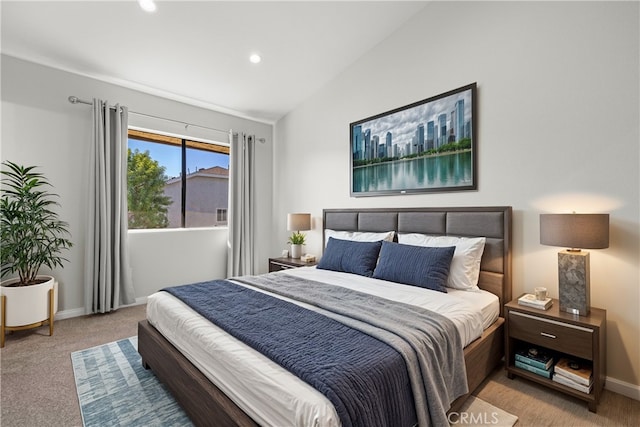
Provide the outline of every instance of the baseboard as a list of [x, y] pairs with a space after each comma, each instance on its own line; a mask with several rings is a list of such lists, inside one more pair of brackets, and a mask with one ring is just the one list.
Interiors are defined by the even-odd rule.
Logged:
[[625, 382], [611, 377], [607, 377], [605, 384], [605, 389], [625, 396], [635, 400], [640, 401], [640, 386]]
[[[76, 308], [72, 309], [59, 311], [55, 314], [55, 320], [61, 320], [76, 317], [82, 316], [86, 315], [84, 308]], [[144, 304], [147, 302], [147, 297], [142, 297], [140, 298], [136, 298], [136, 303], [121, 306], [121, 308], [134, 306]]]
[[84, 308], [78, 308], [74, 309], [59, 311], [55, 314], [55, 320], [61, 320], [75, 317], [84, 316], [85, 312]]

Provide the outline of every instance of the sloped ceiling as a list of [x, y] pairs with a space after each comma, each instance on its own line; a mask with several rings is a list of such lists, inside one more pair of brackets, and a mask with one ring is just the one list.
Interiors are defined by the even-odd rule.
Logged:
[[[235, 113], [266, 122], [274, 122], [318, 90], [361, 56], [402, 26], [428, 2], [417, 1], [352, 1], [320, 2], [292, 1], [282, 2], [160, 1], [154, 14], [142, 11], [136, 1], [57, 1], [29, 2], [4, 0], [1, 5], [1, 45], [2, 53], [200, 106]], [[256, 51], [264, 59], [258, 64], [249, 63], [248, 56]]]

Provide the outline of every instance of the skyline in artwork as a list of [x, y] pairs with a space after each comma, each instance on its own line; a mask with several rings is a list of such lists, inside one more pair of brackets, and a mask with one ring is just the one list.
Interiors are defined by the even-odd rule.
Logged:
[[350, 124], [351, 150], [351, 195], [371, 195], [395, 192], [444, 191], [460, 189], [475, 189], [474, 99], [476, 88], [475, 83], [435, 97]]
[[[406, 156], [412, 154], [419, 154], [430, 149], [436, 149], [449, 142], [457, 142], [464, 138], [471, 138], [472, 97], [471, 88], [445, 97], [422, 103], [410, 108], [405, 108], [395, 112], [377, 116], [369, 120], [352, 124], [352, 152], [354, 160], [370, 160], [384, 157], [389, 158]], [[380, 148], [384, 145], [385, 149]]]

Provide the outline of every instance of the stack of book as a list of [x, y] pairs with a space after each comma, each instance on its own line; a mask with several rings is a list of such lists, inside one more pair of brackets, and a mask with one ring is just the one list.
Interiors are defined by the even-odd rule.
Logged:
[[545, 300], [538, 300], [535, 295], [531, 294], [525, 294], [518, 299], [518, 304], [529, 307], [545, 310], [552, 306], [552, 299], [547, 297]]
[[526, 370], [546, 378], [551, 378], [553, 370], [553, 366], [554, 358], [550, 353], [542, 349], [534, 347], [527, 348], [520, 348], [515, 351], [515, 366]]
[[584, 393], [590, 393], [593, 384], [592, 371], [592, 366], [588, 363], [565, 358], [560, 358], [557, 363], [554, 370], [553, 381], [557, 382], [564, 385], [580, 391]]

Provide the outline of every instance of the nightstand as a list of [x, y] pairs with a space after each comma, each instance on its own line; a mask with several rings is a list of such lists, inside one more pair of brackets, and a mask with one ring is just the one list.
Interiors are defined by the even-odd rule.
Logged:
[[317, 264], [317, 262], [306, 262], [302, 261], [298, 258], [278, 257], [280, 258], [269, 258], [269, 272], [284, 270], [308, 266], [313, 266]]
[[[520, 376], [586, 401], [590, 412], [596, 412], [606, 378], [606, 310], [592, 307], [588, 316], [580, 316], [559, 311], [559, 301], [554, 299], [553, 304], [547, 311], [519, 305], [517, 299], [505, 304], [506, 315], [505, 332], [506, 341], [505, 348], [506, 369], [508, 377]], [[533, 345], [545, 348], [556, 355], [556, 360], [563, 356], [575, 357], [592, 362], [593, 389], [587, 394], [515, 366], [515, 348], [527, 345]]]

